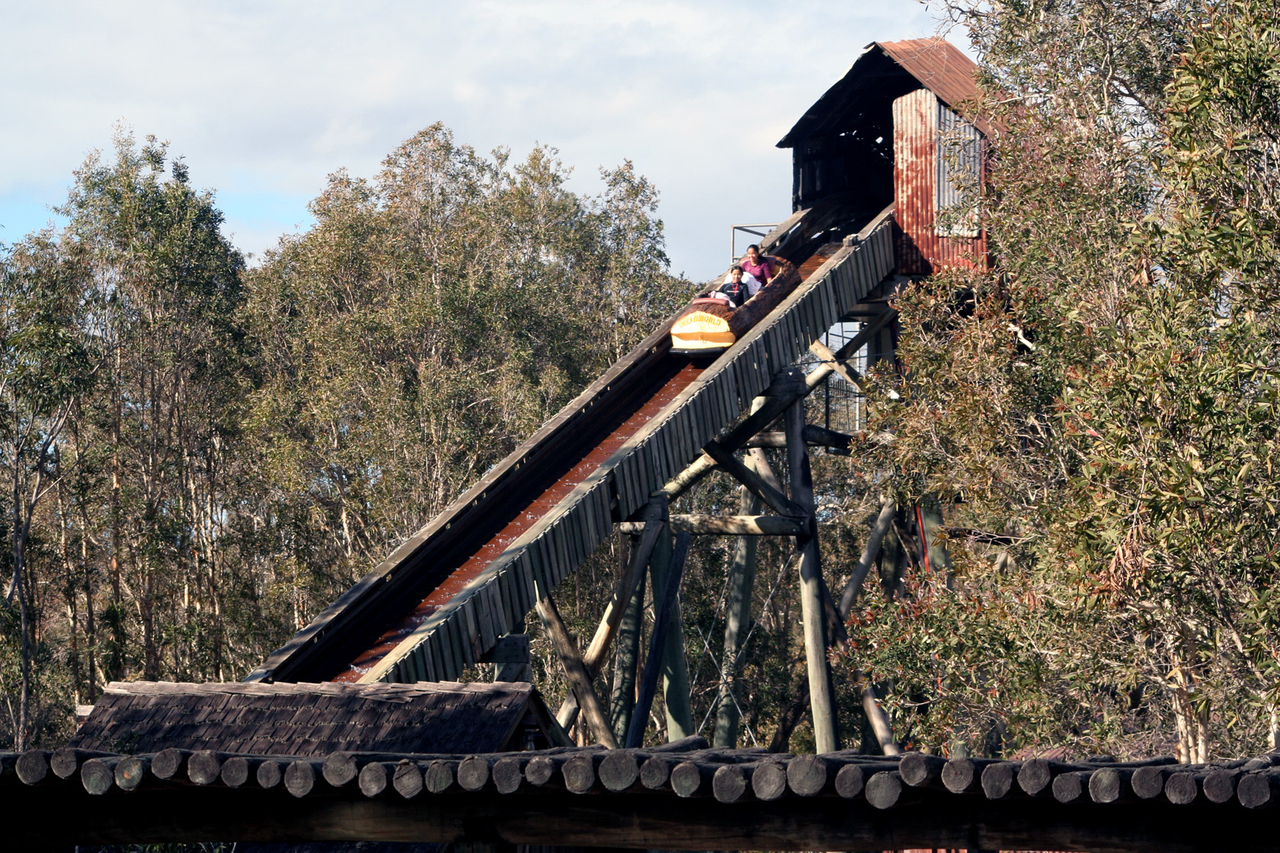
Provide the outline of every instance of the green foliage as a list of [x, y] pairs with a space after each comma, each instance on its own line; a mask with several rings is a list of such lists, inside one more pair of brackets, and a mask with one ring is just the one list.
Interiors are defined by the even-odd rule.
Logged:
[[268, 523], [282, 558], [310, 568], [276, 574], [286, 588], [308, 571], [325, 577], [305, 590], [300, 610], [311, 613], [439, 511], [671, 311], [687, 286], [667, 275], [654, 189], [628, 165], [606, 175], [607, 192], [594, 200], [565, 190], [566, 170], [550, 149], [538, 148], [513, 167], [505, 150], [486, 157], [454, 141], [449, 130], [435, 124], [395, 149], [372, 182], [337, 173], [311, 208], [318, 222], [307, 234], [283, 241], [250, 276], [243, 316], [260, 357], [261, 383], [251, 397], [248, 421], [265, 480]]
[[[936, 577], [910, 579], [904, 597], [859, 616], [867, 663], [899, 686], [889, 701], [904, 723], [939, 745], [995, 724], [1006, 744], [1045, 747], [1072, 744], [1122, 753], [1167, 748], [1175, 736], [1184, 759], [1264, 749], [1275, 717], [1276, 509], [1270, 486], [1276, 462], [1276, 259], [1275, 166], [1280, 48], [1275, 10], [1268, 4], [1239, 0], [1210, 4], [1138, 2], [1023, 3], [963, 11], [981, 48], [999, 121], [987, 206], [987, 225], [997, 264], [991, 275], [951, 273], [912, 287], [902, 299], [906, 380], [897, 403], [882, 395], [876, 426], [895, 437], [883, 454], [902, 501], [933, 492], [956, 501], [949, 522], [1000, 534], [1014, 544], [1001, 549], [961, 540], [950, 543], [960, 567], [949, 592]], [[888, 643], [885, 608], [892, 613], [904, 650]], [[963, 642], [942, 629], [966, 620]], [[982, 684], [992, 701], [977, 701]]]
[[655, 189], [628, 165], [606, 173], [599, 198], [566, 191], [567, 171], [550, 149], [538, 149], [515, 165], [504, 150], [481, 157], [437, 124], [399, 146], [372, 182], [337, 172], [312, 207], [318, 224], [304, 235], [284, 240], [251, 274], [224, 235], [212, 194], [192, 189], [186, 166], [157, 141], [118, 134], [113, 153], [88, 158], [62, 208], [67, 227], [30, 236], [0, 256], [0, 470], [5, 475], [2, 565], [11, 579], [7, 610], [0, 604], [0, 688], [11, 720], [0, 720], [0, 735], [19, 744], [58, 736], [71, 704], [92, 700], [106, 680], [125, 678], [228, 680], [248, 670], [536, 427], [671, 311], [688, 286], [667, 275]]

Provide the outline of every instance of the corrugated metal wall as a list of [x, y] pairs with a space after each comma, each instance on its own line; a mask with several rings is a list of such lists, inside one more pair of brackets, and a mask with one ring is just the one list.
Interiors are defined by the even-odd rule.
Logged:
[[[986, 235], [976, 229], [976, 210], [972, 219], [957, 209], [970, 205], [981, 179], [981, 138], [977, 130], [939, 102], [929, 89], [920, 89], [894, 100], [894, 168], [897, 229], [895, 237], [899, 274], [930, 274], [944, 267], [968, 267], [985, 265]], [[950, 211], [939, 222], [939, 210]]]

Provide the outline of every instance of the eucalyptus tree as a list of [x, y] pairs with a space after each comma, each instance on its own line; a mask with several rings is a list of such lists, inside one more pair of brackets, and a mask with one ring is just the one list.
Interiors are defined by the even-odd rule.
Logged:
[[264, 589], [279, 618], [296, 626], [449, 502], [674, 309], [688, 286], [667, 275], [654, 189], [628, 165], [605, 174], [606, 190], [594, 198], [567, 189], [568, 171], [551, 148], [536, 148], [518, 162], [501, 149], [485, 157], [436, 123], [395, 148], [372, 179], [357, 178], [339, 170], [309, 207], [317, 223], [303, 235], [283, 239], [250, 276], [243, 317], [260, 357], [262, 384], [251, 397], [247, 416], [262, 474], [261, 531], [273, 541], [262, 554], [264, 569], [275, 580]]
[[1280, 133], [1274, 98], [1280, 67], [1276, 10], [1263, 2], [1078, 1], [982, 5], [955, 10], [970, 24], [1002, 129], [994, 140], [986, 222], [995, 260], [993, 274], [956, 273], [917, 285], [901, 300], [908, 379], [899, 390], [903, 403], [882, 399], [879, 425], [895, 437], [883, 458], [901, 472], [896, 481], [904, 500], [934, 490], [953, 499], [957, 525], [983, 529], [999, 547], [957, 540], [958, 591], [938, 591], [930, 578], [913, 577], [905, 600], [887, 611], [914, 619], [908, 651], [892, 651], [887, 639], [902, 632], [880, 618], [858, 626], [862, 654], [898, 685], [899, 726], [934, 744], [965, 737], [979, 745], [994, 728], [1006, 745], [1076, 743], [1079, 749], [1140, 752], [1176, 746], [1185, 760], [1263, 748], [1276, 721], [1276, 507], [1269, 484], [1276, 450], [1276, 246], [1275, 141]]
[[[41, 636], [41, 617], [47, 606], [40, 593], [39, 553], [43, 544], [47, 498], [65, 474], [68, 463], [60, 443], [67, 426], [91, 390], [102, 356], [98, 342], [89, 333], [86, 317], [95, 301], [91, 291], [85, 254], [77, 244], [60, 244], [47, 230], [30, 236], [0, 255], [0, 469], [5, 481], [3, 533], [8, 545], [3, 556], [7, 577], [3, 637], [17, 648], [0, 663], [12, 742], [21, 750], [43, 725], [32, 718], [34, 694], [43, 677], [35, 661], [49, 658]], [[16, 657], [16, 668], [7, 665]]]
[[222, 218], [210, 194], [192, 188], [185, 163], [168, 158], [166, 146], [150, 137], [139, 147], [131, 136], [120, 133], [110, 159], [94, 153], [76, 173], [75, 185], [60, 212], [69, 220], [58, 241], [82, 252], [101, 306], [93, 317], [95, 340], [107, 358], [91, 401], [78, 412], [76, 449], [96, 476], [67, 501], [85, 501], [87, 512], [66, 514], [64, 522], [95, 543], [96, 581], [88, 583], [83, 608], [98, 611], [110, 634], [100, 646], [102, 672], [109, 679], [136, 673], [148, 678], [223, 676], [222, 585], [232, 560], [222, 540], [236, 507], [227, 455], [238, 426], [237, 406], [246, 385], [246, 359], [235, 318], [241, 298], [242, 258], [221, 232]]

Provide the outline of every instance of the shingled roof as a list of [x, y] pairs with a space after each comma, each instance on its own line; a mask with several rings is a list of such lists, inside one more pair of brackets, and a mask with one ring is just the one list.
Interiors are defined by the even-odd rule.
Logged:
[[555, 725], [535, 688], [525, 682], [381, 684], [360, 685], [327, 683], [310, 684], [119, 682], [111, 683], [69, 745], [89, 750], [151, 752], [169, 748], [269, 755], [315, 756], [335, 752], [452, 753], [495, 752], [527, 748], [559, 740], [553, 733]]

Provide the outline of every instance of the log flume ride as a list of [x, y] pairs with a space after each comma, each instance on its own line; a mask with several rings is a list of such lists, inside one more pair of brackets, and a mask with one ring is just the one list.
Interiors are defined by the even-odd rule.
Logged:
[[767, 384], [893, 272], [892, 207], [874, 214], [851, 209], [838, 197], [792, 216], [762, 240], [761, 249], [795, 264], [783, 287], [766, 288], [738, 311], [733, 345], [709, 363], [671, 354], [671, 326], [688, 308], [677, 312], [473, 486], [322, 613], [248, 677], [247, 681], [410, 681], [455, 679], [521, 622], [539, 596], [548, 594], [612, 532], [613, 524], [633, 518], [664, 483], [699, 455], [703, 445], [739, 417]]

